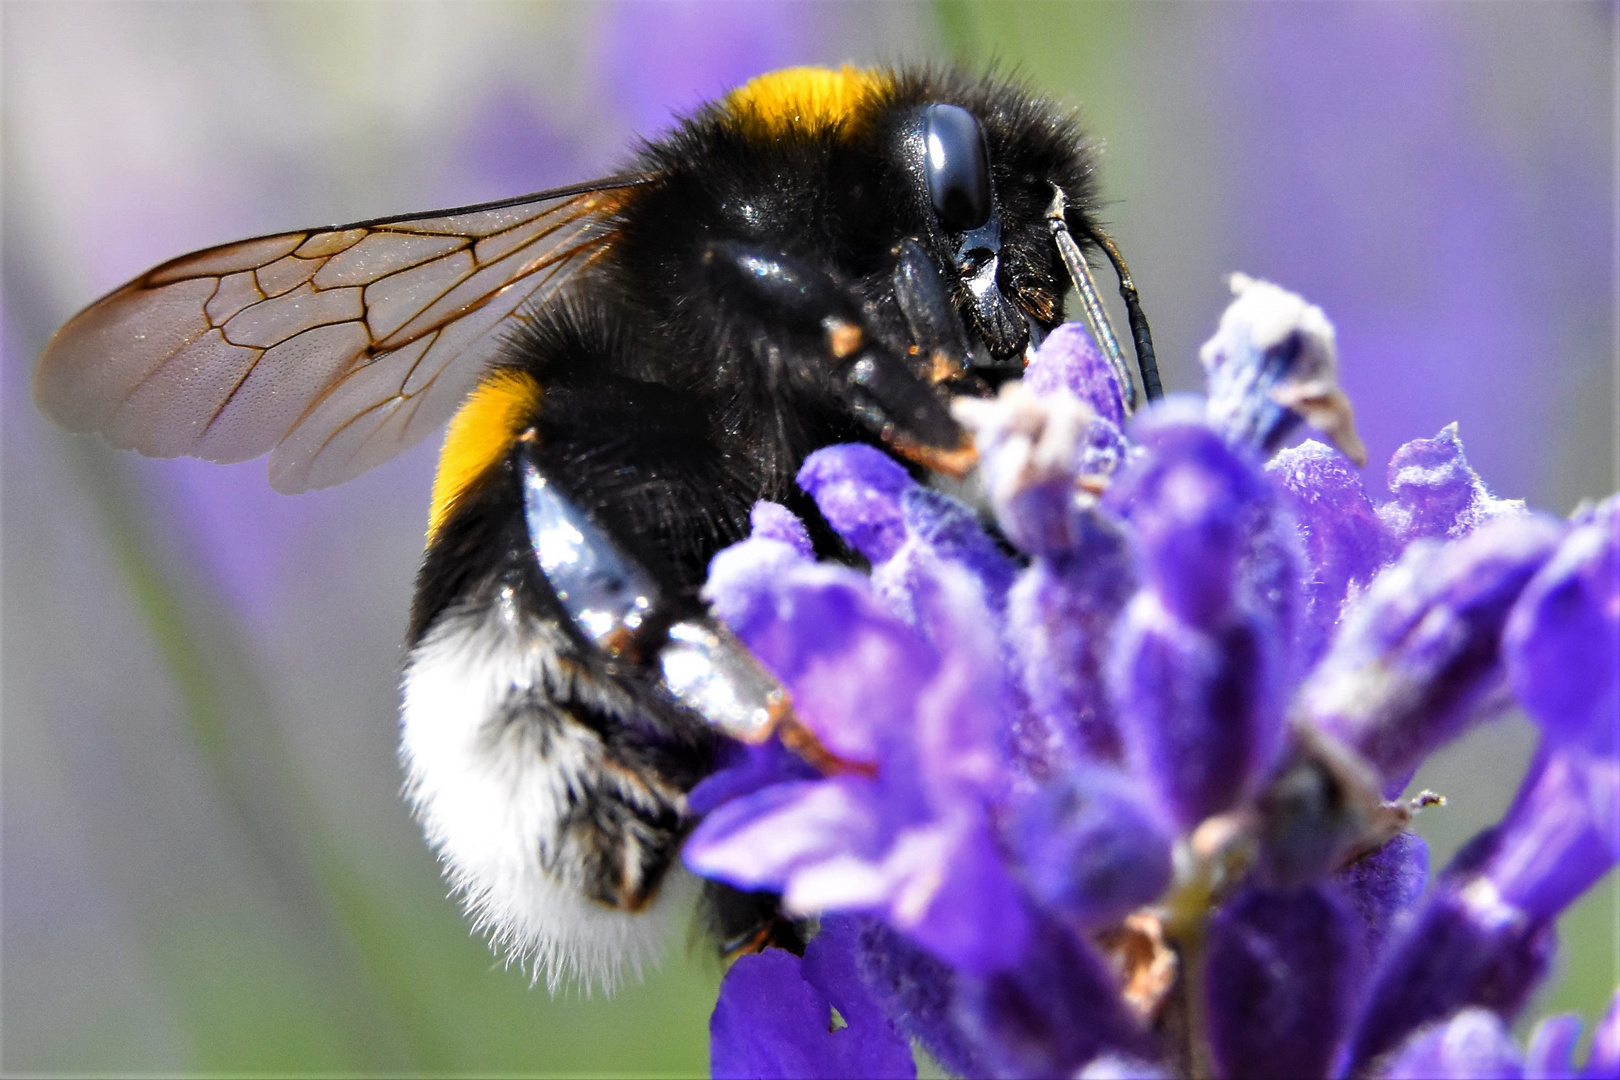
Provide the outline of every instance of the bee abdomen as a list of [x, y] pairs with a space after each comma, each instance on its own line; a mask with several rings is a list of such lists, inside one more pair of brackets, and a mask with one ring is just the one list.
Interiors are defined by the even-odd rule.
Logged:
[[465, 602], [446, 609], [412, 648], [403, 677], [402, 742], [407, 797], [470, 915], [497, 947], [555, 985], [566, 976], [611, 988], [625, 960], [636, 970], [658, 952], [674, 908], [665, 882], [686, 823], [682, 786], [663, 777], [657, 750], [641, 750], [627, 733], [649, 728], [633, 697], [574, 662], [561, 628], [516, 607], [510, 592], [491, 582], [482, 602]]

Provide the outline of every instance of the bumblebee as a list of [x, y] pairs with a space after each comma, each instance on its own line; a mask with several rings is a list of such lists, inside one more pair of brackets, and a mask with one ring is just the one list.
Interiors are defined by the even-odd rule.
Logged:
[[[1119, 271], [1147, 394], [1158, 394], [1148, 331], [1124, 264], [1094, 219], [1094, 157], [1069, 114], [1007, 81], [948, 72], [787, 69], [755, 79], [693, 114], [614, 177], [501, 202], [256, 238], [191, 254], [157, 267], [75, 315], [47, 345], [33, 382], [36, 402], [58, 424], [146, 454], [238, 462], [268, 453], [270, 483], [287, 494], [340, 483], [391, 457], [448, 421], [406, 640], [400, 729], [406, 796], [471, 917], [501, 947], [548, 977], [606, 984], [659, 946], [680, 841], [691, 824], [685, 797], [729, 741], [781, 736], [817, 764], [825, 755], [796, 723], [783, 690], [705, 610], [697, 594], [712, 555], [745, 536], [756, 500], [783, 501], [807, 521], [822, 557], [856, 560], [792, 483], [805, 455], [823, 445], [860, 440], [882, 448], [921, 475], [966, 473], [974, 450], [949, 413], [949, 394], [984, 394], [1021, 371], [1028, 352], [1060, 320], [1071, 279], [1100, 343], [1131, 386], [1077, 240], [1100, 247]], [[725, 949], [791, 935], [770, 900], [711, 889], [714, 929]]]

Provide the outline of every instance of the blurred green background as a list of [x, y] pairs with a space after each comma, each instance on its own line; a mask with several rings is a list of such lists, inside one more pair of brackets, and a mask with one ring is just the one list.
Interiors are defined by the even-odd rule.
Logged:
[[[26, 394], [31, 363], [51, 331], [84, 303], [163, 258], [238, 236], [499, 197], [611, 172], [637, 136], [655, 136], [680, 111], [753, 74], [794, 63], [992, 60], [1080, 108], [1101, 146], [1105, 215], [1136, 272], [1171, 388], [1197, 389], [1196, 351], [1224, 304], [1222, 274], [1240, 268], [1302, 290], [1337, 322], [1345, 374], [1372, 454], [1370, 490], [1394, 446], [1458, 420], [1472, 459], [1495, 492], [1560, 512], [1619, 487], [1615, 430], [1615, 9], [1611, 4], [605, 3], [589, 4], [25, 4], [0, 5], [3, 112], [3, 546], [0, 550], [0, 706], [3, 710], [0, 1067], [7, 1073], [409, 1073], [702, 1074], [719, 968], [676, 940], [663, 967], [610, 1001], [546, 996], [469, 935], [400, 800], [394, 752], [395, 679], [436, 448], [426, 444], [346, 487], [286, 500], [268, 491], [261, 462], [231, 467], [137, 459], [49, 429]], [[1533, 741], [1526, 724], [1509, 720], [1453, 746], [1417, 778], [1452, 801], [1419, 819], [1439, 862], [1508, 804]], [[1617, 904], [1614, 874], [1564, 920], [1565, 958], [1543, 1005], [1594, 1014], [1616, 984]]]

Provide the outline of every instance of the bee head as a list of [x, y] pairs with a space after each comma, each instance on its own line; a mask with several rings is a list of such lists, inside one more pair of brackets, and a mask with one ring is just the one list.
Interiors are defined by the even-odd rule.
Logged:
[[1077, 235], [1090, 234], [1091, 163], [1088, 149], [1069, 116], [1055, 106], [1005, 81], [926, 73], [899, 76], [891, 87], [889, 104], [880, 109], [877, 133], [895, 180], [895, 217], [911, 226], [909, 235], [923, 247], [946, 280], [964, 324], [997, 364], [1018, 366], [1030, 344], [1061, 320], [1063, 295], [1069, 285], [1043, 216], [1055, 185], [1065, 193]]
[[[1009, 80], [932, 69], [900, 70], [794, 68], [759, 77], [730, 93], [712, 114], [715, 127], [735, 139], [737, 158], [748, 160], [750, 181], [766, 174], [777, 189], [773, 208], [754, 196], [729, 199], [767, 223], [791, 220], [803, 231], [804, 251], [836, 255], [849, 271], [885, 282], [899, 244], [914, 240], [936, 265], [965, 329], [996, 363], [1018, 363], [1029, 343], [1062, 320], [1062, 298], [1070, 285], [1044, 217], [1055, 185], [1064, 192], [1071, 230], [1082, 239], [1092, 234], [1089, 211], [1094, 202], [1091, 151], [1069, 111]], [[723, 190], [741, 170], [731, 169], [724, 178], [705, 178], [709, 191]]]

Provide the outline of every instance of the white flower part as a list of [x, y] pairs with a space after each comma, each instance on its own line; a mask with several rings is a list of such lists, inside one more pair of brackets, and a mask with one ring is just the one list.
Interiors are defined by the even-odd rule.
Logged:
[[1134, 1058], [1109, 1053], [1095, 1058], [1076, 1074], [1076, 1080], [1168, 1080], [1169, 1075], [1157, 1066]]
[[[1234, 272], [1228, 280], [1235, 298], [1224, 312], [1215, 335], [1201, 347], [1200, 357], [1208, 382], [1208, 418], [1220, 429], [1251, 439], [1256, 409], [1263, 400], [1294, 412], [1321, 431], [1353, 462], [1364, 466], [1367, 452], [1355, 428], [1352, 406], [1337, 381], [1336, 331], [1322, 310], [1296, 294], [1265, 281]], [[1282, 372], [1267, 364], [1269, 353], [1297, 341], [1297, 352]]]
[[1084, 477], [1078, 476], [1085, 451], [1087, 434], [1097, 415], [1089, 403], [1064, 389], [1038, 395], [1019, 380], [1004, 384], [995, 399], [957, 397], [952, 402], [953, 417], [972, 434], [979, 453], [979, 476], [1001, 526], [1016, 543], [1018, 526], [1015, 516], [1007, 512], [1017, 497], [1033, 488], [1052, 483], [1076, 483], [1078, 495], [1088, 498]]

